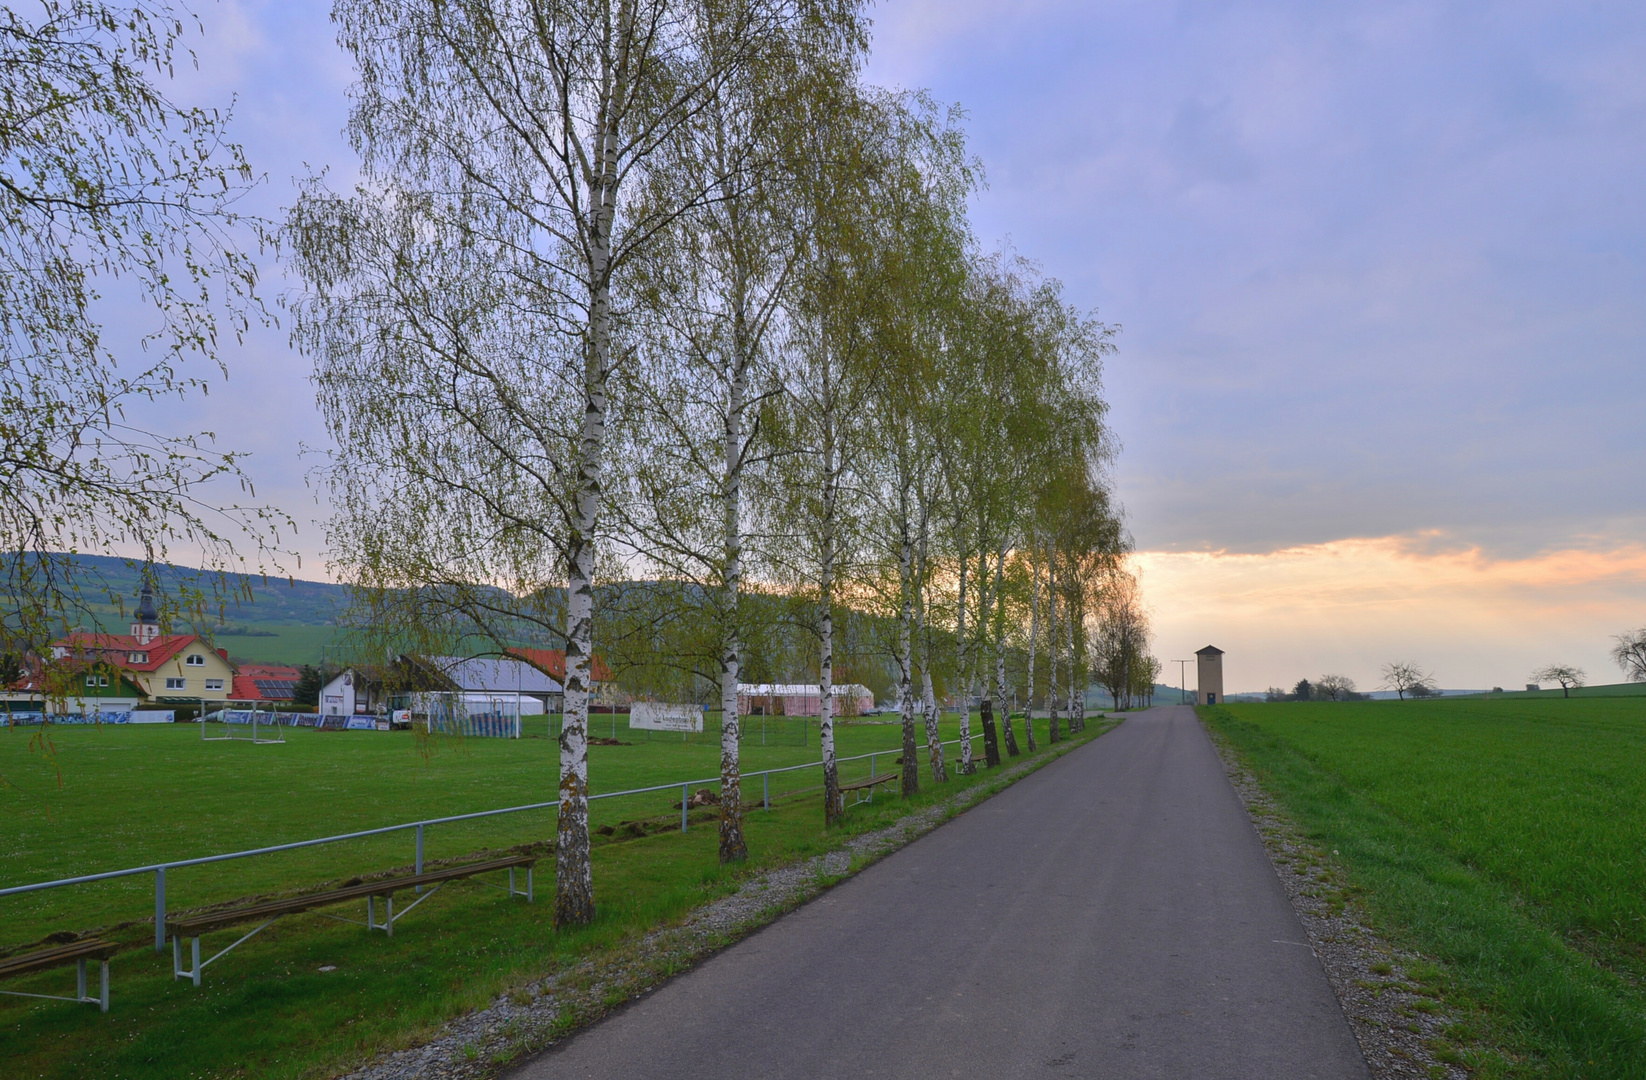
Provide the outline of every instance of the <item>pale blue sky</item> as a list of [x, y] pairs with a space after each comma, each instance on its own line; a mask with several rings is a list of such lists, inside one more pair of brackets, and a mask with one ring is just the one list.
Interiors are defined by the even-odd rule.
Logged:
[[[1125, 327], [1107, 377], [1114, 425], [1125, 447], [1115, 476], [1142, 551], [1262, 554], [1372, 537], [1410, 563], [1466, 550], [1484, 567], [1576, 565], [1560, 553], [1587, 552], [1605, 583], [1582, 611], [1562, 609], [1559, 583], [1482, 576], [1469, 618], [1490, 624], [1494, 598], [1543, 588], [1525, 657], [1560, 649], [1606, 682], [1605, 636], [1646, 620], [1646, 577], [1636, 560], [1646, 524], [1646, 425], [1646, 6], [1636, 3], [1090, 3], [897, 0], [878, 5], [870, 78], [962, 103], [990, 184], [976, 199], [975, 226], [986, 244], [1007, 241], [1065, 282], [1070, 299]], [[236, 132], [269, 182], [257, 197], [267, 214], [292, 199], [292, 175], [322, 166], [346, 184], [354, 159], [342, 136], [351, 71], [333, 41], [325, 3], [228, 1], [200, 8], [207, 32], [187, 94], [207, 101], [238, 95]], [[205, 411], [236, 446], [252, 450], [261, 492], [306, 521], [323, 510], [305, 499], [297, 443], [324, 446], [302, 360], [272, 331], [255, 334]], [[1263, 637], [1236, 689], [1335, 665], [1370, 685], [1378, 662], [1405, 639], [1361, 639], [1346, 607], [1337, 652], [1307, 638]], [[1155, 593], [1163, 656], [1246, 633], [1239, 610], [1169, 593], [1178, 577], [1166, 570]], [[1522, 654], [1493, 667], [1508, 645], [1459, 652], [1434, 625], [1411, 640], [1450, 685], [1524, 682]], [[1361, 559], [1344, 578], [1389, 573]], [[321, 542], [311, 526], [301, 544], [313, 556]], [[1262, 608], [1262, 588], [1241, 603]]]

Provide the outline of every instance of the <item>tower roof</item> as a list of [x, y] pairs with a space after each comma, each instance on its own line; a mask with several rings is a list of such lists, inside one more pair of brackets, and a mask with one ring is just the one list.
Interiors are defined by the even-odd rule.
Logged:
[[151, 586], [145, 578], [135, 615], [136, 622], [152, 624], [158, 622], [158, 615]]
[[1225, 651], [1213, 646], [1209, 645], [1195, 652], [1197, 656], [1214, 655], [1222, 655]]

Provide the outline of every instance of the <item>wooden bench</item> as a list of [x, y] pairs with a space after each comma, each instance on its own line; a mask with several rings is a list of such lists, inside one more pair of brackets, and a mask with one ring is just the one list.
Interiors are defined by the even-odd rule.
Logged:
[[[370, 930], [382, 929], [392, 938], [393, 924], [446, 883], [496, 871], [508, 870], [509, 879], [507, 890], [510, 896], [523, 895], [529, 903], [533, 900], [533, 868], [538, 855], [519, 855], [428, 871], [422, 873], [347, 886], [338, 889], [166, 920], [166, 927], [174, 942], [174, 978], [189, 978], [199, 987], [203, 969], [266, 928], [277, 918], [364, 898], [367, 905], [367, 922], [321, 913], [324, 917], [365, 926]], [[204, 933], [257, 921], [259, 925], [207, 960], [201, 961], [200, 938]], [[397, 913], [392, 898], [397, 891], [431, 888]], [[192, 968], [184, 969], [181, 964], [181, 941], [184, 937], [192, 940]], [[526, 890], [522, 893], [515, 889], [515, 870], [526, 869]], [[374, 901], [380, 896], [385, 900], [385, 920], [377, 921]]]
[[854, 805], [861, 802], [872, 802], [874, 787], [880, 784], [899, 779], [902, 774], [898, 772], [890, 772], [840, 785], [840, 790], [843, 794], [847, 792], [867, 791], [867, 798], [860, 796], [854, 798]]
[[[101, 1011], [106, 1013], [109, 1008], [109, 959], [118, 948], [116, 944], [100, 939], [93, 938], [0, 960], [0, 979], [8, 978], [61, 967], [73, 961], [77, 968], [77, 992], [75, 997], [27, 993], [15, 991], [0, 991], [4, 994], [99, 1005]], [[101, 969], [99, 997], [87, 997], [87, 962], [90, 958], [99, 960]]]

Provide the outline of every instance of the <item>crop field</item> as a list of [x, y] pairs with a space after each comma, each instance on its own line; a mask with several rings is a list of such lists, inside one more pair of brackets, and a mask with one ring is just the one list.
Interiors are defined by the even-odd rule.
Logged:
[[[735, 887], [742, 872], [722, 870], [716, 857], [717, 807], [695, 809], [683, 834], [678, 789], [593, 803], [595, 894], [600, 917], [589, 929], [551, 933], [552, 857], [539, 866], [536, 903], [529, 905], [478, 882], [455, 882], [397, 924], [393, 940], [311, 914], [283, 919], [206, 971], [201, 989], [170, 978], [171, 955], [152, 951], [153, 875], [0, 898], [0, 955], [57, 933], [96, 931], [134, 946], [113, 960], [113, 1007], [106, 1017], [94, 1008], [0, 996], [0, 1059], [5, 1077], [310, 1076], [408, 1038], [557, 966], [621, 944]], [[0, 852], [0, 887], [330, 835], [419, 819], [547, 801], [556, 790], [557, 744], [546, 738], [418, 741], [408, 733], [289, 731], [284, 745], [202, 741], [195, 725], [0, 728], [0, 802], [7, 824]], [[908, 803], [892, 794], [849, 810], [845, 828], [823, 830], [816, 769], [773, 776], [774, 810], [761, 812], [758, 770], [817, 760], [815, 725], [808, 744], [743, 745], [747, 829], [753, 869], [813, 854], [972, 784], [991, 782], [989, 771], [936, 788], [922, 759], [922, 795]], [[415, 843], [410, 831], [167, 873], [167, 906], [171, 912], [232, 899], [290, 892], [411, 865]], [[597, 793], [716, 775], [718, 746], [620, 730], [625, 745], [591, 747], [591, 787]], [[457, 859], [553, 838], [552, 809], [429, 827], [426, 860]], [[839, 728], [841, 756], [887, 750], [876, 771], [893, 771], [901, 732], [896, 724], [858, 722]], [[3, 989], [63, 994], [74, 978], [72, 969], [11, 981]], [[204, 943], [208, 955], [239, 935], [225, 930]], [[868, 775], [866, 761], [843, 764], [843, 779]], [[943, 737], [956, 737], [959, 719], [950, 717]], [[1095, 721], [1081, 742], [1105, 729]]]
[[1200, 710], [1208, 724], [1228, 737], [1316, 843], [1334, 852], [1379, 928], [1437, 961], [1475, 1031], [1458, 1031], [1481, 1076], [1646, 1078], [1646, 698], [1496, 698], [1447, 701], [1238, 705]]

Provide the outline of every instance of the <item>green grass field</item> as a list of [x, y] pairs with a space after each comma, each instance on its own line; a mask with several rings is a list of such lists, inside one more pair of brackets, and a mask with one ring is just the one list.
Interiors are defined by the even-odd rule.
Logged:
[[243, 624], [257, 631], [256, 636], [235, 634], [216, 637], [213, 643], [228, 650], [233, 657], [256, 663], [278, 663], [294, 665], [319, 664], [336, 644], [338, 632], [334, 626], [290, 623], [249, 623]]
[[[208, 970], [201, 990], [170, 978], [170, 956], [152, 952], [153, 875], [1, 898], [0, 953], [14, 950], [54, 932], [98, 930], [135, 946], [113, 961], [113, 1011], [0, 997], [0, 1059], [5, 1077], [313, 1076], [387, 1046], [398, 1045], [511, 987], [627, 940], [735, 887], [740, 874], [723, 870], [716, 859], [716, 808], [694, 810], [689, 831], [680, 833], [678, 791], [595, 802], [594, 826], [641, 822], [644, 828], [595, 837], [597, 923], [576, 933], [551, 933], [552, 861], [542, 867], [536, 904], [528, 905], [475, 882], [451, 885], [398, 924], [394, 940], [310, 915], [284, 919]], [[202, 741], [194, 725], [50, 728], [51, 749], [39, 747], [40, 728], [0, 729], [0, 803], [8, 823], [0, 856], [0, 886], [329, 835], [410, 820], [543, 801], [555, 792], [556, 744], [549, 739], [437, 741], [430, 752], [404, 733], [291, 731], [284, 746]], [[168, 909], [291, 891], [411, 864], [414, 840], [409, 832], [168, 873]], [[803, 857], [989, 777], [987, 770], [937, 788], [922, 765], [923, 795], [910, 802], [886, 796], [850, 810], [845, 828], [824, 831], [815, 770], [773, 777], [774, 810], [747, 816], [753, 869]], [[716, 775], [718, 747], [660, 739], [591, 748], [591, 783], [595, 793]], [[451, 859], [551, 838], [552, 810], [429, 828], [426, 859]], [[895, 724], [861, 724], [839, 729], [841, 755], [890, 750], [876, 771], [890, 771], [900, 736]], [[817, 759], [815, 731], [809, 745], [743, 746], [744, 772]], [[64, 993], [73, 969], [7, 983], [6, 989]], [[868, 762], [843, 765], [846, 779], [868, 774]], [[761, 787], [755, 778], [744, 791], [757, 806]]]
[[1646, 1078], [1646, 699], [1524, 697], [1441, 701], [1240, 705], [1200, 710], [1205, 721], [1228, 737], [1314, 841], [1335, 853], [1380, 929], [1440, 962], [1458, 1005], [1477, 1019], [1473, 1051], [1480, 1076]]

